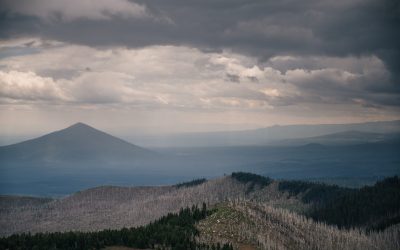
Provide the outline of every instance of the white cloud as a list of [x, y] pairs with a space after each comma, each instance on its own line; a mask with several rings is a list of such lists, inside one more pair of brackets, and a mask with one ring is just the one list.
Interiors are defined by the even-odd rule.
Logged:
[[348, 84], [353, 80], [359, 77], [360, 75], [343, 70], [328, 68], [324, 69], [310, 70], [299, 69], [291, 70], [287, 71], [285, 76], [286, 80], [292, 83], [299, 85], [304, 84], [302, 85], [312, 84], [317, 81], [321, 84], [328, 85], [333, 83], [335, 84], [344, 85]]
[[[370, 82], [383, 82], [388, 73], [381, 61], [375, 57], [358, 58], [300, 57], [277, 57], [261, 64], [254, 58], [226, 51], [219, 53], [206, 53], [196, 49], [182, 46], [156, 46], [132, 49], [118, 47], [95, 48], [32, 38], [22, 38], [5, 42], [1, 50], [8, 52], [7, 57], [0, 58], [0, 119], [12, 132], [18, 124], [33, 124], [24, 121], [35, 119], [54, 121], [51, 130], [78, 121], [84, 121], [94, 125], [107, 124], [105, 128], [113, 121], [113, 126], [124, 126], [125, 131], [130, 131], [174, 132], [224, 129], [245, 129], [280, 123], [325, 123], [341, 121], [350, 122], [372, 120], [393, 119], [398, 117], [398, 109], [383, 108], [379, 109], [371, 108], [370, 102], [387, 101], [387, 96], [365, 91]], [[26, 54], [8, 48], [27, 47], [34, 48], [35, 52]], [[229, 74], [236, 77], [229, 78]]]
[[4, 98], [14, 100], [23, 100], [34, 101], [38, 100], [57, 101], [63, 101], [67, 99], [62, 89], [54, 82], [52, 78], [39, 76], [34, 73], [30, 71], [26, 72], [12, 71], [6, 72], [0, 71], [0, 98]]
[[68, 90], [74, 98], [76, 102], [87, 103], [116, 103], [123, 102], [125, 96], [129, 94], [130, 87], [124, 84], [132, 78], [124, 74], [112, 72], [88, 72], [78, 76], [71, 81], [63, 81], [68, 83], [65, 85], [69, 85]]
[[[362, 99], [366, 82], [383, 80], [387, 75], [384, 65], [376, 57], [339, 59], [333, 58], [304, 58], [306, 68], [297, 67], [302, 59], [298, 57], [275, 57], [263, 64], [258, 63], [256, 59], [227, 51], [220, 53], [206, 53], [193, 48], [174, 46], [155, 46], [135, 49], [119, 48], [99, 48], [59, 43], [52, 41], [35, 42], [38, 53], [11, 56], [0, 60], [0, 67], [5, 72], [17, 72], [34, 82], [42, 81], [42, 85], [36, 84], [36, 88], [25, 86], [25, 91], [17, 90], [20, 85], [7, 85], [7, 96], [20, 100], [49, 99], [62, 102], [68, 99], [69, 105], [98, 104], [120, 104], [124, 106], [178, 109], [210, 109], [220, 110], [233, 109], [256, 110], [270, 109], [284, 106], [317, 104], [321, 102], [336, 103], [346, 102], [360, 105], [366, 101], [353, 101]], [[50, 92], [44, 91], [45, 86], [49, 85]], [[289, 66], [285, 68], [285, 61]], [[19, 40], [16, 44], [22, 44]], [[46, 97], [47, 92], [50, 97]]]
[[79, 19], [104, 20], [110, 19], [112, 16], [116, 16], [124, 18], [128, 18], [132, 17], [137, 18], [142, 18], [148, 16], [145, 6], [126, 0], [70, 0], [66, 1], [60, 0], [26, 0], [16, 1], [8, 0], [3, 3], [5, 7], [14, 12], [26, 15], [35, 16], [43, 19], [49, 21], [60, 18], [63, 21], [67, 22]]

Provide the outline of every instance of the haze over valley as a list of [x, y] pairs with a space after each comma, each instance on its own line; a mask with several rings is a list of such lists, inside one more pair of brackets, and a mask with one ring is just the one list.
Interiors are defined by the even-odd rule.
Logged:
[[310, 250], [400, 250], [400, 2], [395, 0], [284, 0], [112, 0], [0, 0], [0, 250]]
[[[127, 142], [82, 123], [77, 123], [64, 129], [30, 140], [7, 146], [0, 147], [1, 177], [1, 193], [10, 194], [60, 196], [98, 185], [159, 185], [172, 184], [197, 178], [212, 178], [236, 171], [248, 171], [275, 178], [294, 179], [338, 179], [339, 183], [342, 179], [349, 179], [349, 184], [358, 178], [363, 185], [393, 175], [400, 174], [398, 147], [400, 141], [396, 130], [399, 121], [381, 123], [346, 125], [294, 126], [242, 132], [231, 132], [229, 138], [239, 138], [243, 141], [250, 141], [255, 138], [267, 137], [272, 133], [276, 139], [279, 134], [268, 130], [279, 130], [286, 131], [284, 139], [275, 144], [242, 145], [230, 146], [145, 148]], [[314, 127], [319, 127], [321, 131], [332, 131], [332, 126], [337, 131], [345, 131], [322, 136], [298, 138], [297, 130], [320, 132]], [[358, 128], [364, 132], [346, 131], [349, 127], [353, 129]], [[226, 136], [226, 134], [216, 133], [215, 137]], [[293, 139], [287, 137], [294, 133]]]

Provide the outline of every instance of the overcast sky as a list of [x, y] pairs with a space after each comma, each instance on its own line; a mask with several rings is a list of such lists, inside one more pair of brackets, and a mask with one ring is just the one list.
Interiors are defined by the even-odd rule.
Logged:
[[121, 134], [156, 133], [170, 133], [194, 131], [233, 130], [263, 127], [275, 124], [336, 123], [400, 119], [400, 5], [398, 0], [337, 0], [317, 1], [281, 0], [143, 0], [137, 1], [109, 0], [0, 0], [0, 122], [2, 135], [14, 135], [43, 133], [81, 121], [104, 130]]

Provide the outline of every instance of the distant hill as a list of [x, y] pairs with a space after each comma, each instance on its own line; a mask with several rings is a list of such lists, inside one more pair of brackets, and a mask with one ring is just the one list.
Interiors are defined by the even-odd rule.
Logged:
[[[149, 164], [153, 166], [162, 166], [158, 162], [163, 162], [165, 157], [158, 153], [132, 144], [82, 123], [78, 123], [66, 128], [34, 139], [11, 145], [0, 147], [0, 194], [23, 194], [30, 195], [34, 194], [57, 195], [61, 193], [70, 193], [86, 187], [102, 184], [112, 184], [116, 182], [121, 185], [131, 182], [135, 179], [136, 184], [144, 183], [140, 180], [149, 180], [144, 177], [151, 171], [155, 171], [154, 168], [148, 168]], [[163, 175], [161, 169], [157, 169], [159, 174]]]
[[132, 144], [103, 132], [85, 124], [81, 123], [76, 123], [68, 128], [45, 135], [38, 138], [7, 146], [0, 147], [0, 163], [4, 164], [8, 162], [15, 164], [24, 163], [50, 165], [66, 163], [81, 164], [89, 162], [104, 163], [112, 163], [132, 161], [150, 157], [154, 157], [156, 153]]

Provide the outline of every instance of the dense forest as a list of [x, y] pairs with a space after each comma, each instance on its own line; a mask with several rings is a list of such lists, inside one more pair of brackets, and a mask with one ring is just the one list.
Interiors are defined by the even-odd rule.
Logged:
[[306, 203], [322, 204], [327, 202], [343, 194], [352, 192], [356, 192], [356, 189], [352, 189], [348, 188], [340, 187], [336, 185], [330, 185], [322, 183], [315, 183], [306, 181], [294, 180], [289, 181], [285, 180], [281, 180], [278, 187], [280, 191], [284, 191], [288, 192], [291, 196], [295, 196], [301, 194], [301, 200]]
[[292, 195], [297, 195], [302, 193], [302, 201], [313, 205], [306, 215], [314, 220], [336, 225], [340, 228], [345, 228], [362, 227], [371, 230], [382, 230], [392, 225], [400, 222], [400, 180], [398, 176], [394, 176], [378, 182], [373, 186], [366, 186], [360, 189], [354, 189], [339, 187], [339, 186], [299, 181], [281, 181], [279, 184], [279, 190], [288, 192]]
[[315, 220], [337, 225], [339, 228], [364, 227], [370, 230], [372, 229], [381, 230], [394, 224], [399, 223], [400, 217], [400, 180], [398, 176], [387, 178], [370, 187], [367, 186], [357, 190], [348, 190], [340, 193], [334, 196], [330, 199], [316, 206], [309, 212], [309, 216]]
[[200, 244], [196, 243], [195, 238], [199, 233], [195, 226], [195, 222], [205, 218], [213, 212], [208, 210], [204, 202], [201, 210], [196, 206], [189, 208], [181, 209], [179, 213], [175, 214], [171, 213], [145, 226], [134, 228], [124, 228], [120, 230], [105, 230], [97, 232], [85, 232], [45, 233], [13, 235], [9, 237], [0, 239], [0, 249], [80, 249], [84, 250], [91, 249], [100, 249], [106, 246], [115, 246], [113, 245], [142, 248], [182, 250], [195, 249], [229, 250], [233, 249], [231, 245], [227, 244], [222, 245], [218, 244], [212, 245]]
[[[290, 196], [299, 196], [304, 203], [311, 204], [311, 208], [305, 213], [306, 216], [320, 222], [324, 222], [332, 225], [336, 225], [340, 228], [347, 228], [361, 227], [370, 230], [382, 230], [390, 226], [400, 222], [400, 180], [398, 176], [390, 177], [378, 182], [373, 186], [366, 186], [360, 189], [356, 189], [341, 187], [334, 185], [295, 180], [289, 181], [285, 180], [279, 181], [278, 190], [284, 192], [288, 192]], [[270, 178], [250, 173], [240, 172], [232, 173], [232, 178], [244, 183], [249, 183], [249, 191], [253, 190], [255, 185], [262, 187], [268, 186], [273, 181]]]

